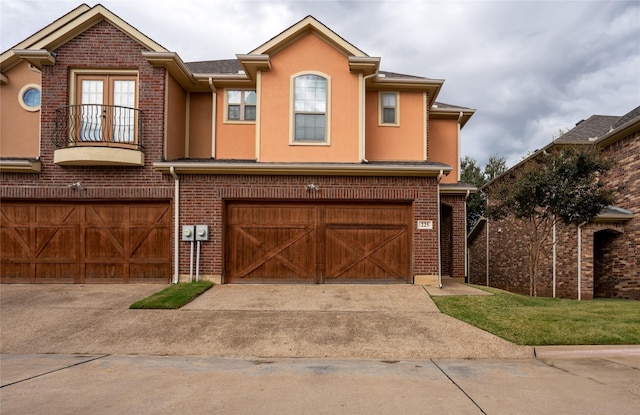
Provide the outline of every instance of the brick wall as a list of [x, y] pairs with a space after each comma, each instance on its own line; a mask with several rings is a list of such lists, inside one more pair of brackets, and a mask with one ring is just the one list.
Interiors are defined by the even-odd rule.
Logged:
[[601, 256], [597, 256], [595, 281], [596, 287], [596, 296], [636, 299], [640, 301], [640, 224], [640, 130], [608, 146], [603, 149], [605, 155], [617, 163], [604, 179], [617, 193], [615, 205], [633, 212], [634, 218], [625, 222], [619, 231], [609, 232], [597, 232], [596, 237], [596, 251]]
[[[173, 179], [169, 176], [164, 176], [152, 167], [152, 162], [162, 160], [163, 142], [165, 70], [151, 66], [141, 54], [144, 48], [106, 21], [102, 21], [55, 50], [57, 55], [55, 65], [42, 67], [41, 143], [40, 151], [42, 166], [40, 174], [0, 173], [0, 199], [66, 200], [170, 200], [173, 196]], [[145, 112], [141, 142], [144, 147], [145, 167], [69, 166], [58, 166], [53, 163], [55, 116], [55, 109], [69, 104], [70, 70], [79, 68], [96, 69], [137, 69], [139, 74], [139, 108]], [[69, 185], [81, 181], [83, 189], [72, 190]]]
[[441, 195], [442, 207], [442, 229], [441, 233], [442, 251], [442, 261], [443, 275], [447, 275], [456, 278], [464, 278], [466, 274], [465, 259], [466, 218], [465, 207], [465, 197], [462, 195]]
[[[304, 201], [308, 200], [329, 201], [361, 201], [365, 202], [412, 201], [414, 214], [413, 233], [413, 274], [422, 274], [436, 275], [438, 270], [437, 227], [430, 231], [415, 232], [415, 220], [433, 220], [437, 226], [436, 178], [398, 177], [283, 176], [232, 175], [181, 175], [180, 180], [180, 224], [208, 224], [210, 231], [210, 241], [202, 244], [200, 271], [202, 275], [222, 275], [224, 266], [223, 252], [224, 220], [224, 200], [281, 200]], [[182, 274], [189, 273], [189, 243], [180, 242], [180, 270]], [[316, 192], [307, 192], [305, 186], [309, 183], [316, 183], [321, 189]]]
[[[640, 238], [640, 133], [636, 132], [604, 149], [606, 156], [616, 161], [616, 166], [602, 179], [617, 193], [615, 205], [634, 212], [633, 220], [615, 223], [598, 221], [581, 226], [581, 269], [578, 273], [578, 229], [576, 224], [556, 225], [556, 277], [555, 288], [557, 297], [578, 299], [578, 278], [581, 286], [580, 296], [583, 300], [595, 297], [609, 297], [631, 299], [640, 299], [640, 272], [638, 266]], [[521, 294], [529, 295], [528, 242], [524, 223], [511, 218], [489, 222], [489, 285]], [[486, 228], [469, 240], [470, 252], [471, 283], [486, 284]], [[553, 296], [553, 267], [552, 246], [548, 245], [546, 254], [541, 262], [537, 284], [538, 296]]]

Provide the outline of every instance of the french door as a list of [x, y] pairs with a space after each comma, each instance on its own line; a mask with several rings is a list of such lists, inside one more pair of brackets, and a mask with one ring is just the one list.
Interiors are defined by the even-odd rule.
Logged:
[[78, 94], [77, 101], [80, 105], [79, 118], [79, 141], [86, 142], [111, 142], [129, 144], [134, 144], [136, 140], [136, 111], [137, 89], [135, 76], [97, 75], [83, 75], [78, 77]]

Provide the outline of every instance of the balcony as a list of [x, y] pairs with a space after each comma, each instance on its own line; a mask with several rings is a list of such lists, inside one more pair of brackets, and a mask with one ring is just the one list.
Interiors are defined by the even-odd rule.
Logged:
[[112, 105], [88, 104], [63, 106], [56, 111], [54, 142], [56, 149], [54, 153], [54, 163], [60, 165], [93, 166], [105, 165], [110, 166], [144, 166], [144, 160], [143, 147], [141, 143], [143, 120], [144, 112], [138, 109]]

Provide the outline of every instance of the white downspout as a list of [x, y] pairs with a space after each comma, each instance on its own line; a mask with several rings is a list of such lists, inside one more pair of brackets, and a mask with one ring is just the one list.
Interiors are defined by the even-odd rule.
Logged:
[[443, 176], [443, 170], [440, 171], [437, 177], [437, 200], [438, 208], [437, 212], [438, 216], [438, 236], [437, 234], [438, 242], [438, 283], [440, 290], [443, 287], [442, 282], [442, 273], [441, 266], [442, 268], [441, 247], [441, 212], [440, 189], [440, 182]]
[[[458, 141], [457, 146], [458, 161], [457, 172], [457, 181], [459, 182], [461, 178], [461, 160], [460, 156], [461, 142], [461, 125], [460, 123], [463, 116], [463, 112], [461, 110], [457, 121], [457, 137]], [[468, 193], [467, 196], [468, 198]]]
[[465, 282], [469, 283], [469, 258], [468, 251], [467, 228], [467, 209], [466, 202], [470, 194], [470, 190], [467, 190], [465, 198], [464, 207], [465, 226], [464, 230], [465, 250]]
[[578, 225], [578, 265], [578, 281], [577, 286], [578, 284], [577, 298], [579, 302], [581, 299], [581, 280], [582, 274], [581, 270], [582, 260], [582, 228], [587, 222], [585, 221]]
[[174, 179], [174, 187], [175, 191], [174, 198], [174, 271], [173, 284], [177, 284], [179, 281], [179, 241], [180, 237], [179, 226], [179, 178], [175, 171], [174, 166], [170, 166], [170, 172]]
[[211, 77], [209, 77], [209, 85], [211, 89], [212, 93], [212, 138], [211, 136], [212, 144], [211, 156], [214, 160], [216, 157], [216, 132], [217, 110], [217, 91], [214, 85]]
[[[490, 263], [489, 259], [490, 249], [489, 251], [490, 237], [489, 233], [490, 229], [490, 225], [488, 216], [486, 219], [486, 258], [485, 257], [486, 263], [486, 286], [489, 287], [489, 276], [490, 272], [489, 267], [490, 269], [489, 263]], [[487, 207], [489, 204], [488, 194], [485, 193], [485, 203]]]
[[557, 244], [556, 233], [556, 228], [555, 215], [553, 221], [552, 235], [553, 239], [552, 256], [553, 257], [552, 262], [553, 284], [553, 298], [556, 298], [556, 285], [557, 267], [556, 263], [557, 259], [557, 249], [556, 242]]
[[377, 71], [372, 74], [361, 77], [362, 81], [361, 94], [361, 101], [362, 99], [361, 107], [362, 109], [360, 126], [361, 142], [360, 156], [362, 163], [368, 163], [366, 156], [366, 80], [375, 76], [379, 73]]

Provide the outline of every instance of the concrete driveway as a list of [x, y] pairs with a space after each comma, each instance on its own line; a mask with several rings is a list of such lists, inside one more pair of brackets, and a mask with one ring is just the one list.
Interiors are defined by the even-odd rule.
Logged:
[[216, 286], [181, 310], [128, 310], [130, 304], [162, 288], [157, 285], [1, 285], [0, 290], [0, 322], [2, 326], [0, 352], [6, 354], [32, 354], [49, 353], [143, 355], [200, 355], [225, 357], [274, 358], [388, 359], [433, 359], [533, 358], [533, 348], [518, 346], [440, 313], [426, 290], [436, 290], [438, 294], [454, 293], [485, 294], [470, 287], [450, 284], [442, 290], [411, 285], [230, 285]]

